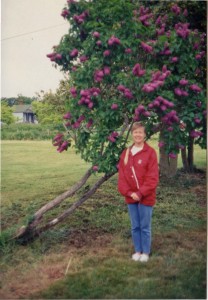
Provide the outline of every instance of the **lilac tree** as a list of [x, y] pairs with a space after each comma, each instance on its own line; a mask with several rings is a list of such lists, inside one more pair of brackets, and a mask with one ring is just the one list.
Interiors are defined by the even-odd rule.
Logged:
[[[49, 56], [52, 61], [61, 66], [63, 71], [69, 71], [74, 85], [71, 90], [71, 97], [69, 103], [70, 119], [66, 124], [69, 134], [65, 139], [76, 138], [76, 146], [84, 159], [97, 166], [99, 172], [115, 171], [117, 161], [120, 151], [126, 144], [125, 137], [117, 132], [135, 120], [142, 120], [147, 123], [149, 137], [159, 129], [161, 133], [159, 146], [162, 147], [167, 158], [175, 158], [180, 149], [190, 148], [194, 141], [204, 146], [205, 136], [203, 131], [205, 123], [205, 99], [202, 87], [198, 82], [197, 77], [201, 71], [201, 62], [205, 54], [204, 33], [200, 33], [196, 30], [190, 30], [186, 18], [188, 13], [187, 9], [182, 10], [176, 4], [172, 5], [169, 15], [156, 15], [148, 9], [133, 1], [126, 2], [120, 1], [114, 1], [110, 4], [103, 1], [81, 2], [68, 1], [68, 6], [63, 9], [62, 16], [69, 21], [71, 26], [69, 34], [65, 35], [60, 43]], [[63, 142], [63, 137], [54, 143], [60, 145], [59, 151], [65, 150], [70, 141]], [[182, 132], [180, 122], [186, 127]], [[184, 167], [187, 162], [183, 154]], [[161, 168], [161, 172], [165, 172], [165, 168]], [[102, 12], [97, 16], [97, 10]], [[98, 149], [102, 149], [101, 154]], [[166, 170], [169, 165], [165, 165]]]
[[[71, 85], [66, 102], [67, 111], [63, 116], [65, 131], [54, 137], [53, 143], [59, 152], [66, 151], [72, 144], [86, 162], [91, 163], [91, 167], [77, 185], [70, 190], [59, 196], [36, 212], [32, 221], [17, 234], [18, 238], [31, 233], [35, 235], [58, 223], [70, 214], [90, 196], [105, 181], [117, 172], [117, 165], [120, 154], [128, 142], [128, 138], [132, 122], [140, 120], [146, 124], [148, 138], [160, 131], [159, 145], [161, 152], [160, 170], [168, 175], [170, 162], [175, 160], [180, 149], [184, 149], [194, 143], [204, 146], [205, 142], [205, 94], [202, 85], [197, 79], [201, 70], [202, 61], [205, 54], [205, 34], [191, 28], [186, 20], [188, 9], [182, 9], [176, 4], [172, 5], [168, 14], [159, 14], [133, 0], [118, 0], [108, 1], [102, 0], [84, 1], [69, 0], [60, 15], [70, 23], [69, 31], [53, 49], [53, 52], [47, 55], [50, 60], [60, 67], [62, 71], [69, 72]], [[41, 227], [36, 228], [39, 224], [43, 214], [77, 191], [93, 173], [100, 173], [104, 174], [93, 187], [61, 215]], [[184, 164], [186, 159], [184, 154]]]

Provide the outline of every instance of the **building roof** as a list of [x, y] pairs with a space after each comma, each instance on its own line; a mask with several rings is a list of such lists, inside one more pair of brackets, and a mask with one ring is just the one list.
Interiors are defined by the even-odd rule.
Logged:
[[34, 113], [32, 109], [32, 105], [28, 105], [30, 104], [26, 105], [14, 105], [13, 107], [14, 111], [12, 112], [17, 113], [25, 113], [23, 112], [28, 113]]

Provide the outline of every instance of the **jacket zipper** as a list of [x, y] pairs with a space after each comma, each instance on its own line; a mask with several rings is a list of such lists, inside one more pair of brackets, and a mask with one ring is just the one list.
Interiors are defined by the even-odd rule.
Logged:
[[139, 185], [138, 180], [136, 176], [135, 170], [133, 166], [132, 167], [132, 172], [136, 182], [137, 187], [139, 190]]

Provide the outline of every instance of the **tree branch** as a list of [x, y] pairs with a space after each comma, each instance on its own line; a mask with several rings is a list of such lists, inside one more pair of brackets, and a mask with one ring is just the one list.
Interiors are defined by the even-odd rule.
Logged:
[[129, 119], [127, 115], [125, 115], [124, 118], [124, 122], [123, 126], [121, 130], [120, 136], [124, 136], [123, 135], [128, 127], [129, 123]]

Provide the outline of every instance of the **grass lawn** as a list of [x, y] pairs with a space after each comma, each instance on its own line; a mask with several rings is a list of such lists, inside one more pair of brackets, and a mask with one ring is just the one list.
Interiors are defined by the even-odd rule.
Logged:
[[[73, 149], [59, 155], [49, 141], [2, 141], [2, 181], [1, 224], [2, 232], [0, 240], [1, 251], [0, 274], [0, 299], [141, 299], [206, 299], [206, 245], [207, 241], [206, 222], [206, 181], [204, 172], [190, 175], [180, 173], [173, 179], [161, 182], [157, 191], [157, 203], [154, 209], [152, 226], [153, 230], [152, 255], [148, 264], [136, 263], [130, 260], [133, 249], [130, 233], [130, 225], [126, 206], [122, 198], [117, 191], [117, 174], [104, 184], [91, 198], [63, 223], [54, 228], [26, 246], [15, 244], [12, 240], [7, 242], [7, 237], [25, 222], [36, 210], [75, 183], [89, 167], [75, 153]], [[198, 168], [206, 168], [206, 151], [195, 147], [195, 163]], [[58, 208], [49, 213], [49, 218], [68, 207], [75, 198], [65, 200]], [[88, 186], [97, 180], [96, 176], [91, 177]], [[157, 144], [154, 139], [151, 143], [157, 149]]]

